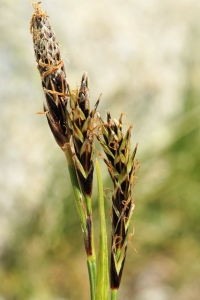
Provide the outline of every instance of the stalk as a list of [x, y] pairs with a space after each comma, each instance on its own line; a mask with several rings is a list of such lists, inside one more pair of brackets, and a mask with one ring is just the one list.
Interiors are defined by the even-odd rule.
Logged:
[[96, 171], [97, 175], [98, 193], [99, 206], [100, 228], [100, 236], [99, 243], [98, 262], [97, 272], [96, 291], [96, 296], [95, 300], [108, 300], [109, 285], [108, 258], [108, 248], [107, 241], [106, 222], [105, 218], [104, 199], [104, 194], [102, 180], [100, 169], [97, 159], [96, 161]]
[[117, 300], [118, 289], [114, 289], [112, 290], [111, 291], [111, 300]]
[[75, 202], [80, 220], [82, 229], [85, 237], [87, 232], [86, 227], [86, 218], [83, 207], [83, 197], [80, 191], [80, 189], [76, 174], [76, 169], [75, 171], [74, 163], [72, 157], [72, 152], [70, 144], [67, 144], [64, 150], [64, 153], [66, 157], [67, 161], [68, 168], [72, 186]]
[[94, 255], [92, 256], [87, 256], [87, 262], [88, 270], [90, 285], [90, 294], [91, 300], [95, 300], [95, 291], [96, 275], [96, 257], [94, 257]]
[[87, 209], [86, 224], [86, 231], [87, 229], [85, 240], [85, 249], [87, 257], [87, 264], [89, 277], [90, 285], [90, 290], [91, 300], [95, 300], [95, 294], [96, 276], [96, 272], [97, 274], [96, 267], [96, 257], [94, 241], [94, 228], [93, 224], [92, 213], [91, 198], [87, 196], [85, 200]]
[[90, 197], [87, 198], [87, 202], [90, 203], [89, 207], [90, 217], [87, 217], [88, 209], [86, 212], [84, 208], [84, 203], [83, 196], [80, 190], [80, 188], [77, 177], [73, 159], [72, 156], [72, 152], [70, 144], [67, 144], [65, 149], [63, 149], [64, 152], [67, 160], [68, 168], [72, 185], [73, 192], [76, 205], [81, 224], [84, 236], [84, 241], [87, 257], [87, 264], [90, 284], [90, 288], [91, 300], [95, 300], [95, 293], [96, 271], [96, 259], [94, 243], [93, 223], [91, 218], [92, 214], [91, 199]]

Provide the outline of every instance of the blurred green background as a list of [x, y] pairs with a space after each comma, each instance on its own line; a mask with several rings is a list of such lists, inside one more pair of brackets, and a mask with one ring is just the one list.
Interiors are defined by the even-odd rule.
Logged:
[[[138, 157], [142, 165], [138, 174], [139, 179], [134, 191], [136, 208], [133, 215], [132, 224], [135, 233], [130, 244], [118, 299], [151, 300], [198, 300], [200, 296], [200, 115], [200, 19], [200, 2], [187, 0], [162, 1], [156, 0], [112, 0], [108, 1], [76, 0], [43, 0], [42, 5], [51, 18], [51, 22], [61, 46], [62, 55], [65, 60], [68, 77], [71, 87], [80, 82], [83, 71], [87, 71], [90, 78], [91, 101], [93, 106], [101, 91], [103, 95], [98, 109], [104, 118], [106, 109], [110, 109], [112, 116], [117, 118], [122, 111], [128, 114], [123, 121], [128, 124], [133, 123], [132, 145], [139, 141]], [[64, 156], [54, 141], [44, 116], [34, 114], [42, 110], [43, 94], [32, 47], [32, 38], [29, 32], [29, 23], [33, 10], [29, 1], [0, 0], [0, 58], [1, 62], [0, 83], [1, 87], [0, 108], [0, 212], [0, 300], [64, 300], [89, 299], [89, 288], [86, 263], [80, 227], [72, 195]], [[109, 210], [111, 203], [106, 199], [108, 234], [110, 234]], [[104, 180], [105, 188], [110, 186], [109, 179], [105, 174]], [[94, 215], [97, 220], [96, 196], [94, 197]], [[102, 165], [103, 175], [106, 168]], [[98, 231], [98, 222], [94, 224]]]

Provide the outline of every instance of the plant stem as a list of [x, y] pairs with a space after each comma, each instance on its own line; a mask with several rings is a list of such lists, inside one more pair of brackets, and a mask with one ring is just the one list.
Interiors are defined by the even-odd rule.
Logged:
[[95, 258], [92, 254], [92, 256], [88, 256], [87, 259], [88, 272], [89, 276], [90, 286], [90, 290], [91, 300], [95, 300], [95, 293], [96, 277], [96, 256]]
[[97, 159], [96, 162], [96, 171], [97, 175], [98, 193], [99, 205], [100, 227], [100, 238], [99, 242], [98, 261], [97, 271], [96, 290], [96, 296], [95, 300], [108, 300], [109, 292], [109, 284], [108, 257], [108, 249], [107, 242], [106, 221], [105, 217], [104, 200], [104, 193], [101, 174], [100, 172], [100, 168]]
[[[70, 144], [67, 144], [63, 151], [64, 151], [67, 160], [70, 177], [76, 205], [80, 220], [84, 236], [85, 247], [87, 256], [87, 262], [88, 270], [90, 285], [91, 296], [91, 300], [95, 300], [95, 296], [96, 274], [96, 257], [95, 253], [93, 227], [92, 213], [91, 198], [87, 197], [83, 198], [77, 177], [76, 172], [74, 165], [73, 156]], [[89, 227], [87, 221], [87, 220], [90, 220]], [[86, 210], [85, 205], [84, 200], [86, 203]]]
[[113, 289], [112, 291], [111, 289], [111, 300], [116, 300], [117, 298], [118, 290], [117, 289]]
[[85, 237], [87, 235], [86, 222], [86, 216], [84, 210], [83, 201], [83, 197], [81, 192], [80, 189], [76, 173], [72, 156], [73, 156], [70, 144], [68, 143], [64, 149], [64, 152], [67, 160], [69, 173], [71, 181], [76, 205], [77, 209], [80, 218], [81, 226]]
[[86, 253], [87, 251], [87, 261], [88, 269], [90, 284], [91, 300], [94, 300], [95, 298], [96, 277], [96, 257], [94, 241], [94, 229], [92, 216], [92, 212], [91, 197], [87, 196], [85, 196], [86, 207], [87, 211], [88, 220], [90, 220], [90, 226], [87, 227], [87, 239], [86, 243], [88, 247], [87, 248]]

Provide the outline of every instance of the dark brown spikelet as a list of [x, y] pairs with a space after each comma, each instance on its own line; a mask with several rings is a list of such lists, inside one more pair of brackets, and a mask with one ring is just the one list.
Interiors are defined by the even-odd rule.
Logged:
[[93, 160], [94, 122], [95, 124], [94, 117], [99, 100], [97, 102], [93, 110], [90, 112], [90, 103], [88, 83], [88, 77], [85, 72], [82, 77], [80, 88], [78, 89], [72, 94], [70, 102], [71, 111], [70, 116], [70, 120], [73, 132], [72, 137], [74, 148], [75, 154], [74, 158], [75, 166], [83, 194], [87, 196], [91, 196], [92, 191], [93, 173], [94, 167]]
[[103, 159], [107, 165], [114, 187], [112, 198], [112, 212], [111, 216], [112, 220], [112, 236], [111, 259], [110, 273], [111, 283], [111, 289], [118, 289], [120, 284], [123, 269], [127, 250], [127, 235], [132, 214], [134, 207], [132, 190], [133, 190], [135, 175], [139, 162], [134, 160], [137, 149], [137, 144], [132, 154], [131, 155], [130, 145], [131, 131], [132, 127], [131, 125], [124, 136], [122, 130], [122, 114], [120, 117], [119, 121], [111, 119], [109, 111], [107, 114], [107, 122], [105, 123], [100, 119], [102, 126], [102, 132], [103, 138], [98, 135], [98, 140], [99, 140], [108, 159]]
[[68, 113], [66, 108], [69, 96], [69, 86], [66, 77], [64, 63], [61, 57], [59, 46], [54, 32], [49, 22], [48, 17], [44, 11], [42, 10], [40, 2], [32, 3], [34, 10], [30, 24], [30, 29], [33, 36], [33, 40], [34, 50], [39, 72], [41, 76], [42, 84], [46, 99], [46, 102], [44, 108], [50, 128], [58, 144], [61, 148], [65, 147], [65, 144], [69, 142], [70, 136], [70, 131], [68, 125]]

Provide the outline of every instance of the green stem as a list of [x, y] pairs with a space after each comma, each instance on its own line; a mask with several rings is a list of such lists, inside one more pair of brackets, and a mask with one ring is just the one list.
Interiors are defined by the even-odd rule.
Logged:
[[82, 229], [85, 236], [87, 236], [86, 221], [86, 216], [84, 211], [83, 198], [79, 185], [73, 160], [73, 155], [72, 153], [70, 144], [66, 144], [68, 145], [63, 150], [65, 154], [67, 160], [69, 173], [71, 181], [76, 205], [77, 209], [80, 219]]
[[118, 290], [114, 289], [112, 290], [111, 291], [111, 300], [116, 300], [117, 298]]
[[[65, 154], [67, 160], [70, 177], [76, 205], [80, 220], [82, 229], [83, 230], [85, 243], [88, 244], [88, 239], [92, 238], [91, 239], [91, 255], [87, 255], [87, 261], [88, 269], [90, 284], [91, 296], [91, 300], [95, 300], [95, 295], [96, 273], [96, 260], [94, 242], [93, 226], [92, 215], [92, 211], [91, 198], [86, 196], [83, 200], [83, 198], [77, 177], [75, 167], [74, 168], [73, 156], [70, 144], [67, 144], [64, 150], [63, 150]], [[89, 229], [87, 226], [87, 217], [90, 216], [91, 218], [91, 226]], [[86, 210], [85, 207], [85, 202], [86, 204]]]
[[87, 215], [92, 215], [92, 210], [91, 197], [87, 196], [85, 196], [86, 207], [87, 211]]
[[86, 228], [88, 229], [87, 234], [88, 239], [91, 239], [90, 244], [91, 249], [87, 249], [89, 250], [89, 254], [87, 254], [87, 261], [88, 269], [90, 284], [91, 300], [94, 300], [95, 298], [96, 277], [96, 257], [94, 239], [94, 229], [92, 216], [92, 212], [91, 197], [87, 196], [85, 196], [86, 206], [87, 211], [87, 215], [90, 216], [91, 226], [90, 228]]
[[96, 258], [93, 256], [88, 256], [87, 259], [87, 263], [89, 276], [90, 286], [90, 290], [91, 300], [95, 300], [95, 292], [96, 276]]
[[108, 300], [109, 292], [109, 281], [108, 260], [108, 249], [107, 242], [106, 221], [105, 217], [104, 200], [104, 193], [101, 174], [100, 172], [100, 168], [97, 159], [96, 162], [96, 170], [97, 176], [98, 192], [99, 206], [100, 228], [100, 237], [99, 242], [98, 261], [97, 271], [96, 290], [96, 296], [95, 300]]

